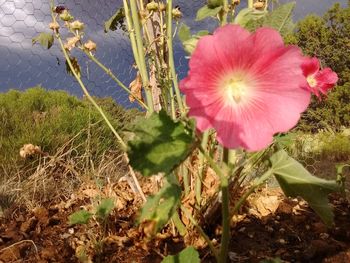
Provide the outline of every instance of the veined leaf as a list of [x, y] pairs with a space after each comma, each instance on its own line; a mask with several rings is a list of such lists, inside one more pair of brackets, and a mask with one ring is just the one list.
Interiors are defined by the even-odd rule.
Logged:
[[274, 28], [278, 31], [283, 35], [290, 33], [294, 28], [294, 24], [292, 20], [292, 13], [295, 7], [295, 2], [291, 2], [286, 4], [281, 5], [273, 11], [258, 19], [251, 19], [247, 21], [245, 19], [245, 26], [248, 30], [253, 31], [262, 26]]
[[193, 147], [194, 137], [194, 128], [185, 127], [184, 123], [178, 122], [174, 122], [163, 110], [159, 114], [155, 113], [146, 119], [140, 117], [132, 131], [135, 135], [134, 140], [128, 142], [128, 154], [131, 166], [136, 170], [140, 172], [145, 176], [150, 176], [160, 172], [169, 173], [189, 155]]
[[273, 173], [282, 189], [287, 196], [294, 197], [300, 196], [308, 202], [310, 206], [329, 227], [332, 224], [334, 215], [330, 206], [328, 203], [328, 199], [327, 195], [332, 192], [337, 192], [341, 190], [340, 186], [333, 180], [327, 180], [316, 177], [310, 174], [301, 164], [291, 157], [283, 150], [282, 150], [275, 153], [270, 159], [271, 160]]
[[242, 27], [246, 27], [247, 23], [251, 21], [255, 21], [265, 16], [267, 13], [268, 12], [264, 11], [257, 10], [253, 8], [244, 8], [238, 13], [234, 20], [234, 23], [237, 24], [241, 25]]
[[178, 254], [173, 256], [168, 256], [163, 259], [161, 263], [189, 263], [187, 262], [195, 263], [199, 263], [200, 261], [199, 253], [197, 252], [195, 248], [190, 246], [183, 250]]
[[52, 46], [54, 42], [54, 36], [52, 34], [48, 33], [40, 33], [38, 36], [32, 39], [32, 44], [38, 43], [45, 48], [50, 49]]
[[151, 221], [155, 223], [154, 231], [156, 232], [162, 228], [169, 220], [172, 217], [180, 203], [181, 193], [181, 189], [178, 185], [169, 183], [167, 182], [163, 187], [156, 195], [148, 197], [147, 201], [143, 207], [142, 206], [141, 215], [139, 219], [139, 222], [147, 221]]
[[221, 11], [222, 7], [223, 6], [219, 6], [215, 8], [211, 8], [207, 6], [209, 5], [205, 5], [197, 11], [196, 19], [194, 20], [198, 21], [202, 20], [208, 17], [212, 17], [215, 16]]
[[293, 30], [294, 26], [293, 22], [292, 21], [292, 13], [295, 7], [296, 3], [294, 2], [289, 2], [291, 3], [287, 3], [280, 6], [269, 14], [269, 15], [265, 17], [264, 21], [263, 26], [266, 26], [271, 27], [277, 30], [281, 33], [283, 34], [288, 33]]

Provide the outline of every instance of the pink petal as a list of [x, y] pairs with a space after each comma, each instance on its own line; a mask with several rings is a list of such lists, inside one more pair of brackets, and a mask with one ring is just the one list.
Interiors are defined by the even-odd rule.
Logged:
[[315, 57], [311, 58], [306, 58], [303, 63], [302, 65], [302, 69], [305, 77], [306, 76], [312, 75], [318, 72], [320, 67], [320, 65], [319, 60]]

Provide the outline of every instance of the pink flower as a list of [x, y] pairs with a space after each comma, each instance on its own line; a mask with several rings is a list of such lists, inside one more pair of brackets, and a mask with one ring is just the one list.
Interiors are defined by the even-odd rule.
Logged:
[[227, 25], [216, 30], [213, 35], [202, 37], [199, 41], [190, 59], [188, 76], [180, 83], [181, 90], [186, 96], [186, 102], [189, 107], [189, 116], [194, 117], [197, 123], [197, 127], [201, 132], [213, 127], [217, 132], [217, 139], [224, 147], [231, 148], [242, 147], [251, 151], [261, 150], [269, 145], [272, 141], [275, 133], [287, 131], [297, 124], [301, 113], [308, 107], [310, 100], [310, 92], [300, 87], [305, 80], [301, 66], [303, 62], [303, 57], [299, 48], [295, 46], [285, 46], [281, 37], [277, 31], [267, 28], [261, 28], [252, 34], [239, 26], [235, 25]]
[[302, 69], [307, 81], [304, 85], [305, 88], [313, 93], [320, 99], [321, 97], [320, 92], [325, 95], [327, 95], [328, 90], [334, 87], [337, 81], [338, 81], [338, 77], [336, 73], [331, 70], [330, 68], [326, 68], [320, 71], [320, 64], [318, 58], [312, 57], [314, 58], [307, 58], [302, 65]]

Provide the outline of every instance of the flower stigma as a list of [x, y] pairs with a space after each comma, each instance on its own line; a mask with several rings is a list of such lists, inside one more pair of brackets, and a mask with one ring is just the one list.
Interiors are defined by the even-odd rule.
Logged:
[[315, 75], [311, 75], [307, 77], [307, 81], [310, 87], [313, 88], [317, 86], [317, 81], [314, 76]]

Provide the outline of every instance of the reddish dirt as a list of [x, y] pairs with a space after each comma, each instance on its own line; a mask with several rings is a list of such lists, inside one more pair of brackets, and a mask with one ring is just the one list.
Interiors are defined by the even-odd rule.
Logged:
[[[55, 262], [160, 262], [164, 256], [176, 253], [183, 249], [185, 245], [191, 243], [198, 247], [202, 258], [203, 262], [214, 262], [209, 252], [194, 230], [184, 238], [178, 235], [174, 235], [171, 225], [152, 239], [147, 235], [147, 226], [136, 226], [137, 211], [141, 203], [140, 199], [135, 197], [126, 184], [122, 183], [113, 187], [118, 199], [116, 208], [109, 218], [108, 224], [105, 226], [93, 220], [87, 225], [68, 226], [68, 216], [82, 207], [89, 207], [96, 195], [93, 189], [87, 188], [79, 191], [80, 195], [76, 197], [56, 203], [48, 203], [31, 211], [27, 211], [14, 207], [6, 212], [6, 216], [0, 220], [0, 262], [34, 262], [38, 263]], [[305, 203], [295, 199], [284, 199], [278, 203], [274, 212], [266, 215], [264, 211], [253, 212], [258, 208], [245, 207], [233, 226], [229, 257], [231, 262], [259, 262], [265, 259], [280, 258], [285, 262], [308, 262], [341, 263], [350, 262], [350, 205], [344, 198], [332, 196], [331, 200], [335, 213], [335, 224], [333, 228], [328, 229]], [[216, 223], [206, 226], [205, 230], [212, 239], [220, 240], [219, 218]]]

